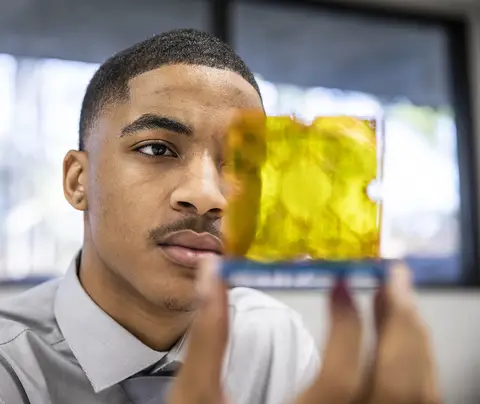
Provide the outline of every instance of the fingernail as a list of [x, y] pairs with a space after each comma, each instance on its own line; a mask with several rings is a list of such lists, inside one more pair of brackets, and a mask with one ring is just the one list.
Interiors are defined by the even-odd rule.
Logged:
[[218, 274], [219, 262], [219, 258], [214, 254], [204, 258], [200, 263], [198, 276], [196, 284], [197, 293], [204, 299], [208, 299], [212, 294], [214, 287], [216, 278]]
[[352, 299], [346, 280], [342, 279], [338, 279], [335, 284], [333, 288], [331, 293], [331, 297], [333, 305], [338, 307], [345, 306], [352, 306]]
[[407, 265], [401, 262], [393, 264], [390, 270], [390, 281], [393, 288], [396, 292], [403, 294], [410, 293], [412, 286], [411, 272]]

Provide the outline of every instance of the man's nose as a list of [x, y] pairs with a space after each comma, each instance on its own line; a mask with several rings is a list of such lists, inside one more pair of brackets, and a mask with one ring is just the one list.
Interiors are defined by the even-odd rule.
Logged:
[[221, 179], [219, 171], [213, 159], [207, 152], [191, 161], [186, 173], [171, 195], [171, 205], [173, 209], [184, 213], [209, 216], [213, 219], [217, 219], [221, 217], [226, 207], [227, 202], [221, 190]]

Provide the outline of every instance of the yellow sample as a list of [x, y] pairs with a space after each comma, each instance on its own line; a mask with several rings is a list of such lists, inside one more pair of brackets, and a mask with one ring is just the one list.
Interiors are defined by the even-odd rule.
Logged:
[[367, 188], [377, 177], [377, 145], [375, 121], [348, 117], [319, 117], [308, 127], [289, 117], [267, 117], [252, 113], [242, 115], [232, 126], [225, 141], [225, 177], [227, 185], [228, 209], [223, 223], [227, 255], [231, 257], [241, 257], [264, 262], [295, 260], [307, 256], [313, 259], [332, 260], [379, 258], [380, 232], [380, 211], [378, 203], [371, 200], [367, 194]]

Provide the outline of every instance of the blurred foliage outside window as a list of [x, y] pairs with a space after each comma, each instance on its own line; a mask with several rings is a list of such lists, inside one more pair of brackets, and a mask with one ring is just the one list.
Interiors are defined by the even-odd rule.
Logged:
[[[62, 184], [62, 160], [68, 149], [77, 148], [80, 106], [86, 86], [98, 65], [71, 61], [29, 59], [0, 55], [0, 107], [4, 117], [0, 122], [0, 279], [21, 278], [34, 275], [61, 275], [81, 245], [82, 237], [82, 215], [69, 206], [63, 197]], [[449, 105], [436, 109], [411, 104], [407, 98], [386, 102], [371, 95], [325, 88], [301, 88], [297, 86], [269, 82], [258, 75], [267, 113], [272, 115], [293, 114], [307, 121], [319, 115], [335, 115], [342, 114], [383, 117], [385, 121], [385, 146], [384, 179], [381, 191], [384, 204], [383, 239], [382, 243], [383, 255], [387, 257], [456, 257], [459, 250], [459, 206], [458, 169], [456, 149], [456, 130], [452, 111]], [[449, 266], [430, 276], [453, 278], [459, 274], [455, 258]]]

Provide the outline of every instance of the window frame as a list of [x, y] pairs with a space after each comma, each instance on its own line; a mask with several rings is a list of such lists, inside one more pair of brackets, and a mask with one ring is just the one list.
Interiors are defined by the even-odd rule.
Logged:
[[[423, 282], [418, 286], [422, 289], [480, 288], [480, 269], [478, 265], [480, 256], [478, 232], [478, 183], [476, 161], [477, 150], [475, 132], [473, 122], [473, 97], [471, 89], [472, 64], [470, 22], [466, 15], [460, 14], [451, 16], [432, 11], [409, 10], [391, 5], [360, 4], [351, 2], [333, 2], [325, 0], [219, 0], [215, 1], [218, 7], [222, 4], [224, 10], [221, 14], [229, 15], [233, 13], [234, 3], [264, 4], [274, 6], [308, 9], [338, 14], [401, 22], [439, 27], [446, 33], [448, 44], [448, 75], [451, 79], [448, 85], [454, 111], [457, 134], [457, 157], [459, 173], [460, 215], [460, 247], [459, 256], [461, 269], [459, 281], [455, 282]], [[213, 22], [212, 31], [232, 46], [235, 27], [229, 27], [229, 30], [222, 30], [221, 24]], [[440, 265], [442, 260], [436, 260], [430, 265]]]

